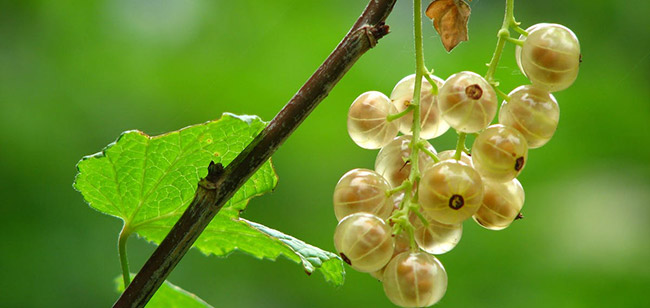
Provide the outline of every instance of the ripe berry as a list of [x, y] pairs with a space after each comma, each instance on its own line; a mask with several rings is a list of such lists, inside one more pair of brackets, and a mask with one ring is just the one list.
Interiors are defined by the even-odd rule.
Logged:
[[528, 146], [525, 137], [517, 130], [513, 128], [498, 124], [489, 127], [479, 134], [475, 140], [472, 149], [472, 160], [474, 164], [474, 168], [484, 177], [490, 180], [500, 182], [505, 182], [510, 181], [519, 175], [525, 165], [527, 160]]
[[[423, 77], [422, 81], [420, 101], [420, 120], [421, 128], [420, 137], [424, 139], [431, 139], [440, 136], [448, 130], [449, 126], [446, 122], [442, 120], [438, 105], [437, 95], [432, 94], [432, 85]], [[415, 80], [415, 73], [404, 78], [397, 83], [390, 96], [390, 97], [398, 112], [405, 110], [413, 101], [413, 97]], [[413, 113], [411, 112], [399, 119], [400, 123], [400, 131], [404, 134], [411, 134], [411, 130], [413, 121]], [[442, 87], [444, 81], [435, 75], [429, 75], [436, 83], [438, 89]]]
[[377, 91], [370, 91], [362, 94], [353, 102], [349, 110], [347, 123], [348, 131], [350, 136], [356, 144], [363, 148], [370, 149], [377, 149], [383, 146], [392, 140], [397, 135], [399, 128], [397, 121], [387, 122], [387, 115], [397, 113], [397, 111], [387, 96]]
[[[402, 184], [403, 181], [409, 177], [411, 168], [410, 158], [411, 154], [411, 149], [410, 145], [412, 136], [408, 135], [403, 135], [396, 138], [381, 149], [377, 156], [375, 163], [375, 170], [381, 175], [386, 178], [392, 187], [396, 187]], [[421, 173], [429, 163], [433, 162], [433, 159], [421, 151], [417, 154], [419, 158], [418, 167]], [[428, 150], [435, 154], [435, 150], [428, 142], [424, 141]]]
[[349, 215], [354, 213], [363, 212], [373, 214], [380, 218], [385, 219], [389, 217], [393, 209], [393, 202], [391, 198], [386, 195], [386, 191], [390, 189], [388, 182], [380, 175], [374, 171], [366, 169], [354, 169], [344, 174], [335, 187], [333, 200], [335, 216], [340, 220]]
[[[410, 250], [410, 241], [407, 232], [402, 232], [394, 237], [394, 251], [391, 259], [401, 253]], [[383, 268], [377, 271], [369, 273], [371, 276], [379, 280], [383, 280], [383, 274], [386, 268], [387, 267], [383, 267]]]
[[523, 188], [517, 179], [513, 179], [512, 181], [501, 183], [489, 181], [484, 181], [484, 195], [482, 204], [478, 211], [473, 216], [474, 220], [480, 225], [488, 229], [495, 230], [500, 230], [509, 226], [519, 214], [523, 205], [525, 197]]
[[343, 260], [356, 270], [362, 272], [371, 272], [379, 270], [387, 264], [393, 254], [393, 244], [391, 228], [381, 219], [374, 215], [363, 213], [357, 213], [345, 217], [340, 221], [335, 230], [334, 239], [335, 246]]
[[556, 130], [559, 119], [559, 107], [553, 95], [547, 91], [533, 85], [525, 85], [517, 88], [509, 94], [510, 100], [504, 101], [500, 109], [499, 116], [499, 123], [516, 129], [523, 134], [527, 141], [529, 148], [537, 148], [542, 146], [550, 140]]
[[441, 263], [433, 256], [424, 252], [403, 252], [392, 259], [385, 269], [383, 277], [383, 284], [385, 293], [390, 300], [396, 305], [403, 307], [425, 307], [433, 305], [443, 297], [447, 288], [447, 275], [445, 270]]
[[464, 71], [448, 77], [438, 94], [439, 106], [443, 119], [452, 127], [460, 132], [471, 133], [477, 132], [488, 126], [494, 117], [497, 109], [497, 101], [496, 94], [491, 85], [481, 76], [472, 72]]
[[425, 214], [424, 214], [429, 226], [425, 226], [418, 217], [413, 217], [411, 220], [415, 229], [414, 235], [416, 242], [421, 249], [431, 254], [443, 254], [453, 249], [457, 245], [461, 238], [462, 234], [462, 224], [444, 224], [432, 219]]
[[426, 169], [423, 173], [419, 186], [419, 201], [426, 215], [439, 222], [446, 224], [456, 224], [460, 223], [474, 214], [480, 206], [483, 196], [483, 185], [480, 175], [471, 167], [464, 163], [453, 160], [447, 160], [435, 164]]
[[560, 91], [569, 87], [575, 80], [578, 73], [580, 61], [580, 45], [576, 36], [570, 29], [558, 24], [553, 24], [543, 23], [534, 25], [527, 29], [529, 36], [519, 38], [524, 39], [524, 43], [522, 47], [517, 46], [516, 51], [516, 56], [517, 62], [521, 70], [529, 79], [531, 83], [552, 92]]

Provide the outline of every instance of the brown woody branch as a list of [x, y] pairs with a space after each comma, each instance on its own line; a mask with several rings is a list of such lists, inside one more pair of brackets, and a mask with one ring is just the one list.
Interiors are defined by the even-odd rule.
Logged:
[[200, 181], [194, 199], [182, 216], [122, 294], [113, 307], [144, 307], [149, 300], [218, 212], [232, 196], [271, 156], [276, 150], [326, 96], [344, 75], [365, 52], [376, 45], [377, 41], [388, 33], [388, 26], [383, 23], [391, 12], [396, 0], [371, 0], [361, 15], [340, 43], [324, 62], [267, 126], [225, 169], [219, 164], [210, 163], [208, 175]]

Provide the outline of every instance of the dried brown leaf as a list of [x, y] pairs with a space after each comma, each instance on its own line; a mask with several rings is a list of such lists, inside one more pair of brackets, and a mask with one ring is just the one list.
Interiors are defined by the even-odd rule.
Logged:
[[427, 8], [425, 13], [433, 22], [434, 27], [439, 34], [442, 42], [446, 50], [449, 52], [462, 41], [468, 41], [467, 26], [468, 20], [470, 16], [471, 10], [468, 4], [462, 0], [434, 0]]

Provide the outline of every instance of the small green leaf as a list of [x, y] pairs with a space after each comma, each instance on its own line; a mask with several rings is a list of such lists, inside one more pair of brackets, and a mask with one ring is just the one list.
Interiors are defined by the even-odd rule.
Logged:
[[[122, 134], [117, 141], [109, 145], [100, 153], [83, 158], [77, 165], [79, 172], [73, 186], [82, 194], [89, 205], [100, 212], [120, 218], [124, 221], [127, 234], [135, 233], [149, 241], [159, 244], [182, 214], [193, 198], [199, 179], [207, 175], [207, 167], [211, 161], [225, 165], [231, 162], [266, 124], [259, 117], [225, 114], [221, 119], [189, 127], [162, 135], [151, 137], [139, 131], [129, 131]], [[257, 224], [258, 228], [239, 218], [240, 211], [246, 208], [249, 199], [273, 190], [277, 183], [277, 177], [269, 160], [228, 201], [194, 244], [202, 253], [226, 256], [235, 250], [243, 251], [259, 259], [275, 260], [282, 255], [295, 262], [302, 262], [306, 272], [311, 273], [317, 268], [323, 269], [326, 280], [338, 285], [342, 284], [344, 272], [341, 259], [335, 255], [304, 243], [279, 232]]]
[[268, 235], [273, 239], [277, 239], [292, 250], [296, 255], [300, 257], [303, 266], [308, 274], [311, 274], [316, 268], [320, 268], [322, 273], [327, 281], [337, 285], [343, 285], [345, 276], [344, 277], [345, 270], [342, 259], [330, 252], [322, 250], [281, 232], [247, 220], [243, 220], [252, 227]]
[[[165, 281], [153, 296], [146, 306], [148, 308], [213, 308], [213, 307], [194, 294], [187, 291], [167, 281]], [[115, 279], [117, 290], [120, 293], [124, 291], [124, 284], [121, 276]]]

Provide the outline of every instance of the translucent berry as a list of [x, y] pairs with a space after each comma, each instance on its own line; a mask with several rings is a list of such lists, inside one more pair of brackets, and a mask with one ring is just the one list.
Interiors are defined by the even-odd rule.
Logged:
[[393, 304], [403, 307], [425, 307], [433, 305], [443, 297], [447, 288], [447, 275], [445, 270], [441, 263], [433, 256], [424, 252], [403, 252], [392, 259], [385, 269], [383, 277], [383, 284], [385, 293]]
[[480, 207], [483, 196], [483, 184], [480, 176], [473, 168], [466, 164], [458, 161], [451, 160], [447, 160], [435, 164], [425, 170], [422, 174], [421, 180], [419, 186], [419, 202], [426, 215], [439, 222], [446, 224], [457, 224], [472, 216]]
[[370, 91], [362, 94], [353, 102], [349, 110], [347, 126], [348, 126], [348, 132], [350, 136], [356, 144], [363, 148], [370, 149], [377, 149], [383, 146], [392, 140], [397, 135], [399, 128], [397, 121], [387, 122], [387, 116], [398, 112], [387, 96], [377, 91]]
[[499, 116], [499, 123], [516, 129], [523, 134], [527, 141], [529, 148], [537, 148], [542, 146], [550, 140], [556, 130], [559, 119], [559, 107], [553, 95], [545, 90], [533, 85], [525, 85], [517, 88], [509, 94], [510, 100], [504, 101], [500, 109]]
[[377, 216], [365, 213], [357, 213], [345, 217], [340, 221], [335, 230], [334, 239], [335, 246], [343, 260], [353, 268], [361, 272], [371, 272], [379, 270], [387, 264], [393, 254], [393, 242], [391, 228], [381, 219]]
[[[397, 255], [410, 249], [410, 241], [406, 232], [402, 232], [394, 237], [394, 250], [393, 255], [391, 259]], [[386, 267], [384, 267], [377, 271], [369, 273], [371, 276], [381, 281], [383, 278], [383, 274]]]
[[393, 201], [390, 197], [386, 195], [386, 191], [390, 189], [388, 182], [380, 175], [374, 171], [366, 169], [354, 169], [344, 174], [335, 187], [333, 199], [335, 216], [340, 220], [351, 214], [362, 212], [373, 214], [380, 218], [385, 219], [389, 217], [393, 209]]
[[525, 137], [517, 130], [513, 128], [498, 124], [489, 127], [479, 134], [475, 140], [472, 149], [472, 160], [474, 164], [474, 168], [484, 177], [490, 180], [498, 182], [507, 182], [517, 177], [524, 167], [527, 160], [528, 146]]
[[[437, 155], [441, 162], [442, 161], [450, 159], [455, 159], [455, 155], [456, 151], [454, 150], [446, 150], [448, 151], [439, 152]], [[464, 152], [462, 152], [461, 155], [460, 161], [470, 166], [474, 166], [473, 165], [471, 157]]]
[[[403, 135], [396, 138], [381, 149], [377, 156], [375, 163], [375, 170], [381, 175], [386, 178], [392, 187], [396, 187], [402, 184], [403, 181], [409, 177], [411, 168], [410, 159], [411, 153], [411, 149], [410, 145], [412, 136], [408, 135]], [[427, 165], [434, 160], [426, 154], [421, 151], [418, 154], [419, 158], [418, 165], [419, 170], [423, 171]], [[425, 144], [427, 149], [434, 154], [436, 153], [435, 149], [426, 141], [422, 140]]]
[[450, 126], [459, 131], [467, 133], [472, 133], [477, 132], [488, 126], [496, 114], [497, 106], [497, 100], [495, 92], [485, 79], [479, 75], [472, 72], [464, 71], [448, 77], [438, 94], [439, 106], [443, 118]]
[[580, 54], [580, 45], [576, 36], [570, 29], [558, 24], [543, 23], [534, 25], [527, 29], [529, 36], [519, 38], [525, 40], [522, 47], [517, 46], [516, 51], [516, 57], [518, 65], [522, 71], [529, 79], [531, 83], [544, 89], [550, 92], [555, 92], [568, 88], [575, 80], [578, 74], [581, 55]]
[[[438, 101], [437, 96], [432, 93], [432, 86], [423, 76], [422, 81], [420, 103], [420, 117], [421, 129], [420, 136], [424, 139], [431, 139], [440, 136], [448, 130], [449, 126], [446, 122], [442, 120], [438, 106]], [[390, 98], [399, 112], [403, 111], [412, 103], [414, 90], [415, 78], [415, 73], [404, 78], [397, 83], [390, 96]], [[412, 112], [411, 112], [399, 119], [400, 123], [400, 131], [404, 134], [411, 134], [413, 119]], [[438, 90], [442, 87], [444, 81], [435, 75], [429, 75], [436, 83]]]
[[517, 179], [513, 179], [512, 181], [501, 183], [489, 181], [484, 181], [484, 196], [482, 204], [478, 211], [473, 216], [474, 220], [480, 225], [488, 229], [495, 230], [500, 230], [509, 226], [519, 214], [523, 205], [525, 197], [523, 188]]
[[432, 219], [425, 214], [424, 215], [428, 223], [426, 227], [416, 215], [411, 219], [412, 223], [415, 228], [414, 234], [416, 242], [421, 249], [431, 254], [443, 254], [453, 249], [457, 245], [461, 238], [462, 234], [462, 224], [444, 224]]

